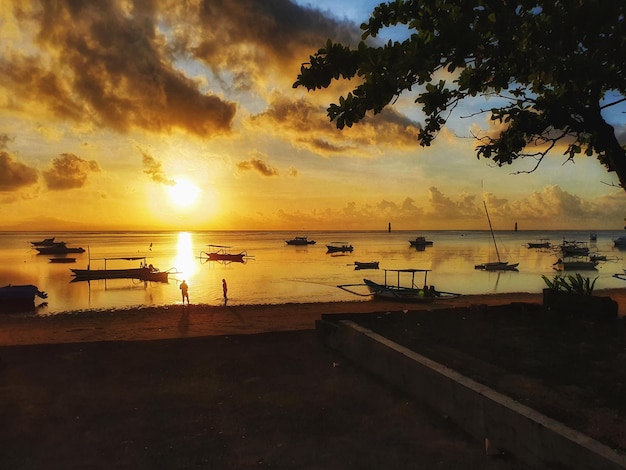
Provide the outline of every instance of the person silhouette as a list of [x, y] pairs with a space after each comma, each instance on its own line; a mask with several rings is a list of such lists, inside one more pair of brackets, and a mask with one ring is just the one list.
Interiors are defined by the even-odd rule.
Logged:
[[187, 304], [189, 305], [188, 285], [185, 280], [183, 280], [179, 287], [181, 291], [183, 306], [185, 302], [185, 299], [187, 299]]
[[222, 285], [223, 291], [224, 303], [226, 304], [228, 300], [227, 294], [228, 288], [225, 279], [222, 279]]

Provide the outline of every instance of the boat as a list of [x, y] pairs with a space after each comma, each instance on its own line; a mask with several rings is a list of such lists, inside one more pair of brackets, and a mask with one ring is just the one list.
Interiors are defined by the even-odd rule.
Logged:
[[288, 240], [286, 240], [286, 244], [289, 245], [303, 246], [304, 245], [311, 245], [316, 243], [317, 242], [313, 240], [309, 240], [307, 236], [297, 236], [292, 239]]
[[49, 259], [51, 263], [74, 263], [76, 260], [76, 258], [70, 257], [54, 257], [56, 258], [51, 258]]
[[247, 252], [243, 251], [239, 253], [232, 253], [228, 250], [232, 247], [220, 245], [206, 245], [209, 247], [209, 251], [201, 251], [200, 255], [200, 259], [208, 261], [217, 261], [226, 263], [235, 262], [244, 263], [246, 258], [248, 257]]
[[547, 249], [551, 248], [551, 243], [545, 238], [541, 238], [533, 242], [529, 242], [526, 244], [527, 248], [532, 249], [532, 248], [537, 249]]
[[[167, 283], [168, 281], [169, 271], [161, 271], [152, 265], [146, 263], [146, 257], [143, 256], [131, 257], [99, 258], [104, 261], [103, 269], [92, 269], [89, 263], [87, 269], [71, 269], [74, 276], [74, 281], [96, 280], [109, 279], [137, 279], [143, 281], [151, 281]], [[140, 267], [134, 268], [111, 269], [107, 268], [107, 261], [114, 261], [112, 260], [134, 261], [141, 260]]]
[[35, 247], [39, 254], [56, 254], [81, 253], [85, 252], [85, 249], [81, 247], [68, 247], [65, 242], [54, 242], [53, 244], [45, 246], [39, 246]]
[[38, 297], [42, 299], [47, 299], [48, 295], [44, 292], [34, 285], [12, 285], [10, 284], [0, 288], [0, 312], [11, 313], [35, 308], [35, 297]]
[[36, 247], [39, 246], [49, 246], [54, 244], [55, 237], [51, 237], [53, 238], [47, 238], [40, 241], [33, 241], [29, 242], [34, 246]]
[[595, 232], [591, 232], [589, 237], [590, 241], [597, 241], [597, 233]]
[[330, 244], [326, 245], [327, 249], [327, 253], [334, 253], [341, 252], [343, 253], [348, 252], [352, 252], [353, 250], [353, 246], [349, 244], [347, 243], [349, 242], [332, 242], [332, 244]]
[[615, 239], [613, 240], [614, 246], [620, 248], [626, 248], [626, 236], [622, 236]]
[[505, 261], [501, 261], [496, 241], [491, 222], [488, 212], [487, 207], [485, 202], [483, 201], [487, 217], [489, 224], [490, 230], [498, 260], [497, 262], [489, 262], [475, 265], [475, 269], [487, 271], [517, 271], [519, 263], [510, 263]]
[[421, 247], [432, 246], [434, 242], [426, 239], [424, 236], [418, 236], [413, 240], [409, 240], [410, 246], [417, 247]]
[[368, 269], [379, 269], [379, 262], [377, 261], [363, 262], [356, 261], [354, 262], [355, 270]]
[[[458, 296], [460, 295], [436, 290], [434, 286], [427, 286], [427, 279], [428, 273], [432, 271], [428, 269], [385, 269], [384, 281], [383, 285], [369, 279], [363, 279], [364, 284], [366, 285], [371, 295], [377, 298], [389, 300], [395, 300], [416, 303], [432, 303], [436, 298], [445, 295]], [[406, 274], [410, 275], [411, 279], [410, 285], [402, 285], [401, 280], [402, 274]], [[415, 274], [423, 275], [423, 287], [420, 287], [415, 284]], [[387, 277], [387, 273], [396, 273], [397, 279], [395, 283], [388, 282]]]
[[568, 241], [564, 239], [562, 245], [560, 246], [562, 254], [565, 256], [585, 256], [589, 254], [589, 250], [588, 243], [583, 241]]
[[553, 265], [554, 269], [560, 271], [566, 271], [571, 270], [575, 271], [582, 270], [595, 270], [597, 265], [599, 264], [599, 261], [588, 258], [584, 258], [563, 259], [559, 258]]

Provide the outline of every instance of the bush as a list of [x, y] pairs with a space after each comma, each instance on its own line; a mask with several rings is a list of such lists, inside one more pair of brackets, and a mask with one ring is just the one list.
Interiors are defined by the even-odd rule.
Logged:
[[565, 276], [558, 274], [552, 279], [550, 279], [544, 275], [541, 276], [549, 289], [556, 291], [565, 292], [588, 295], [592, 295], [594, 287], [598, 277], [596, 277], [592, 282], [589, 277], [585, 278], [577, 272], [575, 275], [569, 274]]

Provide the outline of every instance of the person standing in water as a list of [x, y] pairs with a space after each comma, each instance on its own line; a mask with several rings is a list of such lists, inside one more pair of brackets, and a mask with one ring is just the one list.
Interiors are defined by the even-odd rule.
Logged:
[[222, 279], [222, 285], [223, 291], [224, 303], [226, 304], [228, 299], [227, 294], [228, 288], [225, 279]]
[[183, 306], [185, 302], [185, 299], [187, 299], [187, 304], [189, 305], [188, 285], [185, 280], [183, 280], [179, 287], [181, 291]]

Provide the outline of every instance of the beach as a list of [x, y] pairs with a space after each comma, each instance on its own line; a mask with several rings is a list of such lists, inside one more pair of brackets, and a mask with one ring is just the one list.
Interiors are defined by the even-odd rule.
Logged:
[[[528, 303], [541, 303], [541, 294], [519, 294], [468, 296], [421, 305], [374, 301], [246, 306], [172, 305], [166, 308], [142, 308], [72, 313], [44, 317], [0, 315], [0, 405], [5, 424], [1, 433], [1, 468], [341, 468], [525, 468], [515, 459], [485, 456], [484, 444], [471, 439], [445, 420], [323, 347], [316, 338], [315, 323], [323, 314], [361, 313]], [[626, 302], [625, 290], [601, 291], [619, 302], [621, 316]]]

